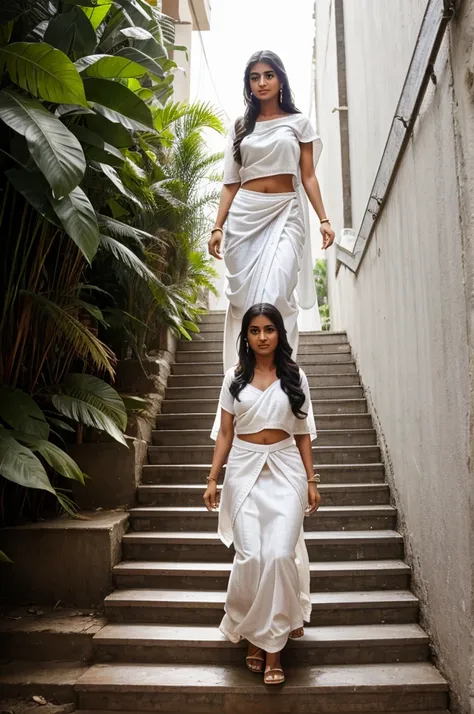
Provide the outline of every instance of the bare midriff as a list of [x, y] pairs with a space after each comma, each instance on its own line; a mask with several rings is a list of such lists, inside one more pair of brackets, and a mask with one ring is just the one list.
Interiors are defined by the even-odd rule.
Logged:
[[239, 434], [238, 438], [243, 441], [256, 444], [269, 445], [274, 444], [289, 438], [289, 434], [283, 430], [275, 429], [265, 429], [261, 431], [253, 434]]
[[293, 179], [293, 174], [282, 174], [280, 175], [262, 177], [250, 180], [244, 183], [241, 187], [246, 190], [265, 193], [287, 193], [294, 192]]

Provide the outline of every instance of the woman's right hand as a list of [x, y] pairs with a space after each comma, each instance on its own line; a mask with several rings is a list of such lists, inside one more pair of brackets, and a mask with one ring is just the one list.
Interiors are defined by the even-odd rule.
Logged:
[[207, 510], [212, 511], [217, 509], [218, 505], [217, 484], [215, 480], [208, 481], [206, 490], [203, 497]]
[[222, 233], [216, 230], [212, 235], [208, 243], [208, 248], [209, 254], [219, 260], [222, 260], [221, 248], [222, 240]]

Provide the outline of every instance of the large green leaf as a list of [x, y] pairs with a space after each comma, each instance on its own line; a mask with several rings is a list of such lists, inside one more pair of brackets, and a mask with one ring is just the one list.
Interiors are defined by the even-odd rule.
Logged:
[[136, 25], [148, 24], [153, 18], [153, 14], [151, 8], [145, 4], [140, 3], [139, 0], [115, 0], [115, 2], [123, 8], [131, 17]]
[[82, 374], [70, 374], [60, 386], [60, 393], [53, 395], [52, 400], [55, 408], [65, 416], [86, 425], [105, 431], [111, 436], [122, 444], [127, 445], [122, 432], [125, 430], [127, 421], [126, 409], [119, 395], [112, 387], [96, 377]]
[[117, 172], [114, 168], [106, 164], [100, 163], [99, 166], [102, 171], [109, 179], [120, 192], [121, 194], [140, 207], [142, 207], [142, 203], [134, 194], [134, 193], [127, 188], [122, 181]]
[[52, 223], [60, 227], [62, 227], [52, 207], [49, 196], [48, 185], [43, 175], [39, 173], [33, 173], [29, 171], [21, 169], [12, 169], [4, 173], [14, 187], [35, 209], [41, 215]]
[[120, 125], [129, 131], [149, 131], [149, 127], [142, 123], [129, 118], [121, 113], [95, 102], [94, 105], [94, 110], [109, 121]]
[[150, 110], [145, 103], [130, 90], [121, 84], [110, 80], [92, 77], [88, 77], [84, 79], [84, 85], [88, 101], [97, 102], [97, 103], [123, 115], [149, 128], [153, 128], [153, 120]]
[[105, 140], [118, 148], [125, 148], [130, 147], [134, 144], [134, 140], [129, 130], [128, 130], [120, 124], [110, 121], [100, 114], [95, 114], [86, 117], [86, 123], [87, 127], [101, 136]]
[[160, 286], [162, 286], [161, 282], [157, 277], [139, 257], [131, 250], [126, 246], [117, 240], [109, 236], [101, 235], [100, 240], [101, 246], [112, 254], [115, 258], [123, 263], [130, 269], [136, 273], [142, 278], [156, 283]]
[[128, 27], [122, 29], [121, 33], [128, 38], [136, 40], [143, 40], [154, 39], [153, 36], [147, 29], [139, 27]]
[[55, 494], [55, 491], [52, 486], [45, 470], [39, 459], [34, 455], [30, 449], [22, 445], [11, 436], [6, 429], [0, 428], [0, 474], [5, 478], [24, 487], [45, 490]]
[[41, 409], [31, 397], [21, 390], [6, 386], [0, 387], [0, 418], [12, 428], [43, 439], [47, 439], [49, 434], [49, 426]]
[[11, 80], [23, 89], [44, 100], [59, 104], [68, 103], [86, 105], [86, 102], [82, 80], [72, 61], [62, 52], [45, 43], [38, 43], [16, 42], [0, 48], [0, 68], [6, 64]]
[[66, 231], [79, 248], [89, 262], [91, 262], [95, 255], [99, 244], [99, 231], [95, 212], [87, 196], [80, 187], [76, 187], [69, 195], [64, 197], [59, 201], [52, 198], [51, 202], [54, 210]]
[[116, 55], [130, 60], [142, 66], [151, 74], [160, 78], [164, 76], [163, 68], [151, 57], [136, 47], [123, 47], [117, 51]]
[[18, 441], [31, 449], [31, 451], [39, 453], [50, 466], [57, 472], [65, 478], [78, 481], [84, 485], [84, 475], [76, 462], [63, 450], [54, 444], [44, 439], [37, 438], [22, 432], [14, 431], [10, 434]]
[[145, 67], [130, 59], [117, 55], [89, 55], [78, 60], [75, 64], [79, 72], [89, 77], [96, 77], [109, 79], [128, 78], [134, 78], [143, 76], [146, 72]]
[[83, 7], [81, 8], [95, 30], [98, 28], [112, 8], [112, 3], [104, 3], [96, 7]]
[[89, 19], [79, 7], [74, 7], [68, 12], [58, 13], [50, 22], [44, 36], [44, 41], [50, 44], [68, 55], [78, 56], [92, 53], [95, 49], [97, 45], [97, 39], [95, 31]]
[[104, 162], [116, 166], [122, 166], [126, 158], [119, 149], [105, 141], [100, 135], [81, 125], [75, 125], [70, 128], [72, 132], [85, 146], [86, 154], [88, 158], [99, 162]]
[[94, 8], [99, 7], [110, 4], [110, 0], [68, 0], [68, 5], [76, 5], [88, 8]]
[[61, 121], [51, 113], [46, 110], [41, 103], [36, 100], [25, 97], [15, 92], [5, 90], [0, 93], [0, 118], [12, 129], [25, 137], [32, 157], [46, 178], [51, 187], [54, 197], [60, 198], [71, 192], [83, 178], [86, 166], [84, 154], [80, 143]]

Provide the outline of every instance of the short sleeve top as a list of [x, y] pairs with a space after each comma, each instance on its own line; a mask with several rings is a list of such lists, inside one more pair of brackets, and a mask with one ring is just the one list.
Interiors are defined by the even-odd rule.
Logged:
[[281, 174], [292, 174], [299, 184], [300, 171], [299, 167], [301, 152], [300, 143], [313, 143], [313, 163], [316, 167], [322, 148], [322, 143], [308, 119], [300, 114], [289, 114], [283, 117], [256, 123], [253, 132], [242, 140], [240, 148], [242, 160], [242, 167], [233, 158], [233, 144], [235, 137], [235, 122], [230, 129], [224, 159], [224, 184], [239, 183], [243, 184], [252, 179]]
[[248, 383], [239, 394], [239, 399], [234, 399], [229, 390], [235, 374], [235, 367], [231, 367], [225, 374], [219, 400], [218, 414], [211, 435], [213, 439], [217, 438], [220, 422], [220, 408], [234, 415], [234, 427], [236, 435], [256, 433], [265, 429], [280, 429], [291, 435], [310, 434], [312, 441], [317, 435], [308, 381], [304, 372], [300, 368], [301, 386], [305, 396], [305, 401], [301, 410], [308, 415], [304, 418], [298, 418], [293, 414], [288, 397], [281, 387], [280, 380], [273, 382], [268, 388], [262, 391]]

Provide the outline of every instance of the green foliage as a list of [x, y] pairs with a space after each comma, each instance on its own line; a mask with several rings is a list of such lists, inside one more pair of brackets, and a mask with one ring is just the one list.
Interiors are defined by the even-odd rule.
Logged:
[[330, 316], [328, 300], [327, 262], [327, 259], [317, 259], [313, 271], [315, 279], [316, 289], [318, 300], [321, 323], [322, 330], [326, 331], [330, 330]]
[[[203, 291], [212, 289], [213, 270], [205, 250], [204, 237], [217, 196], [214, 182], [216, 162], [222, 157], [208, 155], [203, 137], [205, 128], [223, 132], [222, 122], [212, 107], [201, 103], [189, 106], [170, 102], [175, 64], [169, 57], [175, 42], [174, 23], [146, 0], [71, 0], [61, 3], [38, 0], [13, 0], [0, 9], [0, 224], [2, 234], [0, 271], [0, 474], [11, 483], [51, 495], [71, 514], [75, 507], [60, 484], [62, 479], [84, 482], [84, 476], [62, 446], [85, 426], [101, 429], [125, 446], [126, 405], [111, 385], [117, 357], [143, 355], [154, 348], [156, 336], [164, 323], [186, 339], [196, 330]], [[6, 489], [4, 480], [0, 484], [0, 501]]]

